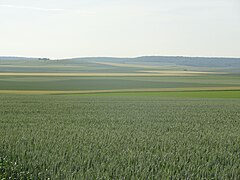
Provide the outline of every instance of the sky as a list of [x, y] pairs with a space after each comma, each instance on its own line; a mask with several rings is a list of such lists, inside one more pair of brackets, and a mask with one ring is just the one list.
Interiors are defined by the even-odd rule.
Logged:
[[38, 57], [59, 58], [97, 56], [133, 57], [147, 55], [196, 56], [240, 57], [240, 0], [20, 0], [0, 0], [0, 56], [17, 56]]

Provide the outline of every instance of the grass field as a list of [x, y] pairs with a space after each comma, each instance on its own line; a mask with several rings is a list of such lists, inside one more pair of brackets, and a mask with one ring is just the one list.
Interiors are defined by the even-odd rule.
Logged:
[[233, 68], [228, 69], [224, 68], [185, 66], [179, 66], [172, 64], [163, 65], [156, 62], [151, 63], [147, 62], [138, 63], [134, 60], [130, 62], [121, 60], [114, 62], [102, 60], [97, 62], [90, 60], [34, 61], [12, 61], [0, 60], [0, 179], [240, 179], [240, 78], [239, 71]]
[[128, 96], [132, 97], [136, 96], [137, 97], [165, 97], [184, 98], [240, 98], [240, 91], [236, 90], [237, 91], [227, 91], [221, 90], [223, 91], [218, 90], [202, 91], [189, 91], [183, 90], [185, 91], [174, 91], [152, 92], [134, 92], [116, 93], [118, 92], [112, 93], [111, 92], [105, 93], [95, 93], [89, 94], [91, 93], [80, 94], [76, 93], [73, 95], [77, 95], [96, 96], [116, 96], [116, 97], [120, 96], [124, 96], [128, 97]]
[[102, 90], [96, 91], [98, 90], [90, 91], [33, 91], [13, 90], [0, 90], [0, 94], [9, 94], [36, 95], [76, 95], [97, 96], [122, 96], [120, 95], [129, 96], [147, 96], [145, 97], [151, 96], [166, 97], [187, 98], [185, 97], [194, 98], [240, 98], [240, 88], [236, 88], [237, 89], [233, 90], [234, 88], [230, 87], [230, 90], [226, 90], [225, 86], [222, 90], [220, 88], [216, 89], [217, 88], [211, 89], [205, 89], [199, 90], [199, 88], [198, 88], [194, 90], [193, 88], [189, 89], [185, 88], [183, 89], [179, 88], [179, 89], [175, 88], [169, 89], [140, 89], [132, 90], [134, 89], [128, 90]]
[[140, 89], [181, 88], [190, 88], [225, 87], [229, 89], [229, 87], [240, 87], [240, 82], [238, 76], [228, 75], [203, 75], [199, 76], [195, 76], [183, 77], [179, 76], [171, 77], [128, 77], [130, 76], [122, 77], [79, 77], [71, 76], [69, 77], [55, 76], [54, 77], [50, 76], [0, 76], [0, 90], [10, 90], [49, 91], [78, 91], [109, 90]]
[[75, 96], [27, 95], [0, 95], [0, 136], [1, 178], [8, 177], [17, 178], [46, 179], [155, 179], [240, 179], [240, 115], [240, 99], [185, 99], [167, 98], [155, 96], [128, 96], [121, 95]]

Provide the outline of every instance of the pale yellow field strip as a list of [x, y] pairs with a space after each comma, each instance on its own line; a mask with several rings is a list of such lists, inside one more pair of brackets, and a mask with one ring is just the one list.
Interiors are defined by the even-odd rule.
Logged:
[[88, 90], [70, 91], [48, 91], [42, 90], [44, 91], [35, 90], [37, 91], [31, 90], [0, 90], [0, 94], [50, 94], [48, 95], [55, 94], [86, 94], [105, 93], [112, 93], [117, 92], [115, 93], [128, 92], [175, 92], [186, 91], [184, 92], [193, 91], [214, 91], [233, 90], [240, 90], [240, 86], [238, 87], [198, 87], [180, 88], [152, 88], [134, 89], [125, 89], [107, 90]]
[[72, 76], [79, 77], [137, 77], [144, 77], [149, 76], [147, 77], [158, 76], [193, 76], [198, 74], [182, 73], [162, 73], [164, 74], [156, 73], [14, 73], [2, 72], [1, 74], [0, 72], [0, 76], [47, 76], [64, 77], [74, 77]]
[[152, 73], [167, 74], [225, 74], [227, 73], [217, 72], [211, 72], [195, 71], [171, 71], [165, 70], [167, 71], [163, 70], [165, 71], [140, 71], [138, 72], [145, 73]]
[[[153, 66], [140, 64], [136, 64], [120, 63], [103, 62], [96, 62], [94, 61], [93, 63], [104, 65], [114, 66], [119, 67], [133, 67], [137, 68], [152, 69], [157, 69], [166, 70], [177, 69], [181, 68], [182, 69], [186, 69], [190, 68], [192, 69], [195, 67], [188, 66], [184, 66], [168, 65], [157, 65]], [[223, 68], [214, 68], [214, 70], [220, 69], [218, 70], [225, 69]], [[147, 71], [139, 71], [142, 72], [149, 72]], [[198, 69], [201, 67], [196, 68]], [[201, 68], [203, 68], [202, 66]], [[184, 72], [186, 72], [185, 70]], [[193, 70], [192, 72], [194, 72]], [[205, 73], [207, 73], [206, 71]], [[214, 73], [213, 71], [212, 73]]]
[[116, 63], [104, 62], [94, 62], [94, 63], [103, 65], [107, 65], [119, 67], [129, 67], [144, 68], [151, 68], [149, 69], [157, 68], [161, 68], [159, 67], [164, 68], [171, 68], [176, 66], [151, 66], [147, 65], [133, 64]]

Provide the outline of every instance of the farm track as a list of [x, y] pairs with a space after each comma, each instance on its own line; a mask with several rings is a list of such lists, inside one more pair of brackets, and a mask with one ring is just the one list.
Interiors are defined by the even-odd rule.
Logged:
[[[157, 73], [10, 73], [12, 72], [6, 73], [0, 73], [0, 76], [42, 76], [61, 77], [150, 77], [169, 76], [196, 76], [201, 75], [204, 73], [200, 72], [189, 72], [185, 73], [181, 71], [161, 71], [161, 73], [159, 73], [160, 71]], [[205, 72], [204, 74], [208, 74], [210, 73]]]

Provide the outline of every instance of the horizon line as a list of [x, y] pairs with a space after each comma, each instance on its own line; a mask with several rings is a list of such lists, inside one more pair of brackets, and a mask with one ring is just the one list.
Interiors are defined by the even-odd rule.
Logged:
[[33, 59], [44, 58], [48, 58], [50, 60], [62, 60], [73, 59], [82, 58], [80, 59], [89, 58], [120, 58], [118, 59], [124, 58], [122, 59], [127, 58], [131, 59], [143, 57], [178, 57], [195, 58], [229, 58], [240, 59], [240, 55], [239, 57], [235, 56], [200, 56], [182, 55], [148, 55], [130, 56], [79, 56], [71, 57], [53, 58], [42, 56], [16, 56], [12, 55], [8, 56], [1, 56], [0, 54], [0, 58], [22, 58]]

